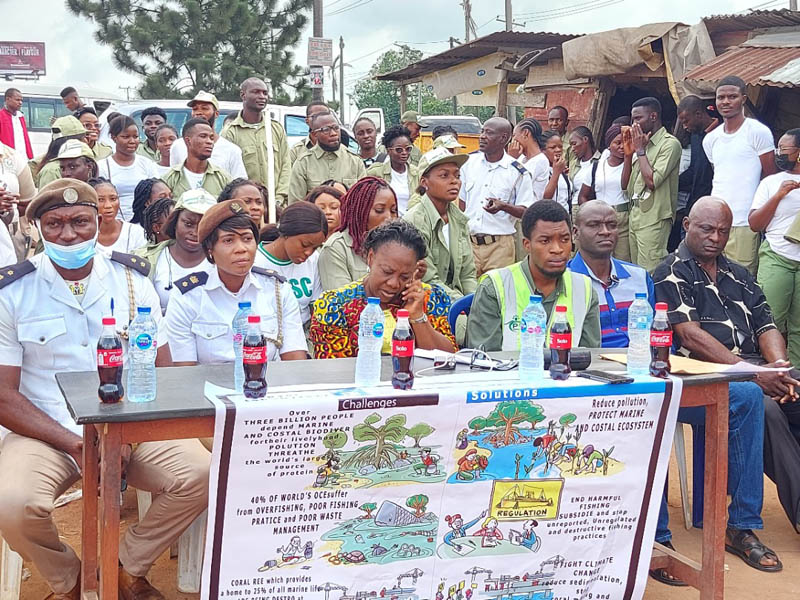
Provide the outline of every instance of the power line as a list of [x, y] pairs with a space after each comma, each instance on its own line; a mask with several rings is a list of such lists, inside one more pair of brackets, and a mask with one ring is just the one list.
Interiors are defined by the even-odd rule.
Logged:
[[326, 14], [325, 16], [335, 16], [366, 5], [374, 1], [375, 0], [357, 0], [351, 4]]
[[603, 0], [598, 2], [587, 8], [570, 10], [555, 14], [549, 15], [539, 18], [526, 19], [526, 22], [534, 22], [547, 21], [553, 19], [558, 19], [567, 16], [575, 15], [593, 11], [599, 9], [609, 7], [626, 1], [624, 0]]
[[519, 12], [514, 15], [515, 17], [532, 16], [536, 16], [543, 15], [554, 12], [559, 12], [564, 10], [568, 10], [586, 7], [595, 4], [594, 2], [581, 2], [581, 3], [565, 6], [557, 7], [549, 9], [537, 11], [531, 11]]

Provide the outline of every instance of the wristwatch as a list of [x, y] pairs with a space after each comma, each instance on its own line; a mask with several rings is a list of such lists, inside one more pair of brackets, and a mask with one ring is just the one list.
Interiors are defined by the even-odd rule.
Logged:
[[428, 321], [428, 317], [424, 312], [420, 317], [416, 318], [411, 318], [409, 319], [411, 323], [414, 323], [419, 324], [424, 323]]

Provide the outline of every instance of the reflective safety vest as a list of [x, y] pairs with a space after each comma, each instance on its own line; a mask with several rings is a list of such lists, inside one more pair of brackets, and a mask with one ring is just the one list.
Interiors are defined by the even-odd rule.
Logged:
[[[517, 351], [520, 347], [520, 329], [522, 322], [522, 313], [527, 306], [532, 292], [529, 284], [522, 270], [524, 263], [519, 262], [505, 268], [492, 270], [486, 274], [494, 285], [500, 305], [503, 334], [502, 351]], [[572, 329], [572, 346], [576, 347], [581, 339], [582, 327], [591, 302], [592, 292], [591, 280], [586, 276], [567, 269], [563, 274], [564, 290], [557, 300], [555, 305], [565, 305], [567, 309], [567, 319]], [[549, 348], [549, 333], [555, 314], [555, 309], [550, 314], [547, 330], [546, 343]]]

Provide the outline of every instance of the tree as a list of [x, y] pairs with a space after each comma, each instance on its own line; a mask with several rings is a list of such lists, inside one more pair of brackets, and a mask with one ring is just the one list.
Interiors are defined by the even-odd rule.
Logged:
[[406, 505], [411, 508], [415, 509], [415, 517], [421, 518], [425, 514], [427, 506], [429, 499], [426, 495], [422, 494], [418, 494], [410, 497], [407, 500]]
[[344, 465], [349, 466], [360, 466], [371, 464], [377, 469], [384, 467], [390, 467], [398, 454], [395, 448], [389, 442], [399, 443], [406, 437], [407, 431], [405, 427], [406, 419], [405, 415], [397, 414], [388, 418], [383, 425], [377, 426], [377, 423], [383, 418], [377, 413], [373, 413], [364, 419], [364, 422], [354, 426], [352, 435], [354, 440], [361, 442], [374, 442], [355, 451], [348, 459]]
[[564, 431], [577, 420], [577, 416], [572, 413], [568, 413], [561, 416], [559, 420], [560, 428], [560, 433], [559, 438], [563, 435]]
[[336, 451], [346, 444], [348, 437], [346, 432], [340, 429], [335, 429], [325, 434], [322, 440], [323, 446], [329, 450], [323, 457], [324, 460], [330, 460], [338, 455]]
[[407, 436], [415, 440], [414, 448], [418, 448], [420, 445], [420, 440], [432, 434], [436, 429], [425, 423], [420, 423], [413, 426], [407, 430]]
[[201, 89], [213, 92], [220, 100], [239, 100], [239, 84], [248, 77], [257, 76], [271, 82], [273, 102], [301, 104], [310, 94], [302, 69], [294, 64], [293, 50], [308, 20], [307, 12], [312, 0], [140, 0], [66, 0], [67, 7], [74, 14], [91, 20], [97, 25], [96, 40], [111, 48], [114, 62], [119, 68], [141, 76], [144, 81], [139, 89], [142, 98], [192, 96]]
[[364, 503], [358, 508], [366, 513], [362, 518], [365, 519], [372, 519], [372, 511], [377, 510], [377, 504], [371, 502], [369, 503]]
[[479, 431], [487, 427], [486, 419], [483, 417], [475, 417], [468, 422], [468, 426], [472, 429], [472, 435], [478, 435]]
[[[491, 413], [487, 416], [482, 424], [486, 427], [500, 428], [499, 432], [492, 436], [492, 441], [506, 445], [513, 443], [521, 443], [527, 440], [519, 432], [518, 426], [525, 422], [530, 423], [532, 429], [539, 422], [544, 420], [545, 416], [540, 405], [534, 404], [528, 401], [508, 401], [499, 403]], [[469, 426], [473, 426], [471, 421]]]

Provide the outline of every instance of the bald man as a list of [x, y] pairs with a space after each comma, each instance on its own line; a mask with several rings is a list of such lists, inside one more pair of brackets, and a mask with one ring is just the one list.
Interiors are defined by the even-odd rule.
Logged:
[[574, 238], [580, 250], [568, 264], [569, 270], [589, 276], [599, 301], [602, 347], [626, 348], [629, 344], [628, 333], [628, 309], [638, 293], [646, 293], [648, 301], [654, 308], [655, 296], [653, 281], [645, 268], [612, 257], [618, 238], [617, 212], [608, 204], [599, 200], [589, 200], [579, 207], [573, 227]]
[[[706, 196], [697, 201], [684, 221], [685, 241], [654, 270], [656, 301], [668, 303], [668, 317], [674, 329], [674, 346], [679, 354], [714, 363], [731, 364], [745, 360], [757, 360], [771, 366], [789, 366], [784, 340], [774, 325], [769, 307], [754, 277], [742, 266], [725, 258], [723, 254], [732, 227], [733, 215], [724, 200]], [[795, 389], [800, 383], [788, 374], [760, 371], [753, 382], [729, 383], [729, 418], [728, 493], [732, 496], [726, 539], [727, 549], [758, 570], [773, 572], [782, 569], [776, 553], [761, 543], [752, 530], [762, 529], [763, 472], [776, 482], [782, 503], [793, 525], [797, 525], [800, 496], [800, 448], [789, 432], [786, 419], [800, 421]], [[704, 427], [704, 410], [699, 408], [680, 409], [679, 420], [697, 427]], [[666, 503], [662, 502], [655, 540], [662, 543], [670, 540]], [[675, 580], [661, 570], [653, 570], [651, 576], [666, 583]], [[695, 500], [695, 515], [702, 515], [702, 504]]]
[[464, 211], [468, 217], [471, 242], [478, 276], [492, 269], [506, 267], [515, 262], [515, 235], [517, 223], [525, 211], [534, 201], [531, 173], [504, 151], [512, 133], [512, 127], [509, 121], [500, 117], [492, 117], [484, 123], [479, 139], [479, 151], [471, 154], [468, 160], [461, 169], [461, 188], [460, 197], [464, 204]]
[[[271, 119], [267, 107], [269, 96], [267, 85], [263, 80], [254, 77], [244, 80], [240, 87], [240, 95], [242, 102], [242, 109], [234, 119], [224, 127], [221, 136], [240, 147], [248, 178], [262, 184], [268, 189], [273, 185], [277, 203], [282, 206], [287, 205], [290, 171], [289, 150], [285, 131], [279, 122]], [[268, 152], [272, 152], [272, 176], [269, 175], [269, 156]], [[265, 128], [268, 120], [270, 124], [270, 132]]]

